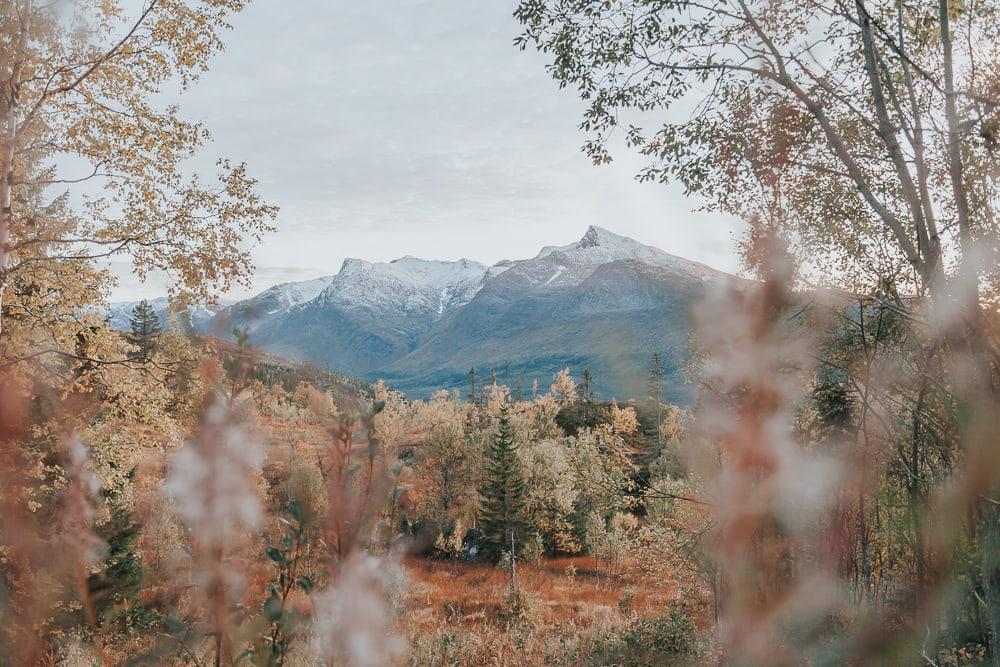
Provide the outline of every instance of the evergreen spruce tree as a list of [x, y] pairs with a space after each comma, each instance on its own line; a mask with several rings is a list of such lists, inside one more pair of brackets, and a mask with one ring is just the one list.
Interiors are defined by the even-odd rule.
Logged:
[[855, 407], [855, 401], [847, 378], [837, 371], [823, 369], [817, 374], [812, 393], [813, 404], [818, 416], [818, 425], [828, 435], [846, 436], [851, 430]]
[[654, 352], [651, 357], [648, 380], [648, 388], [649, 400], [653, 405], [657, 415], [656, 430], [657, 445], [662, 448], [662, 390], [663, 368], [661, 357], [659, 352]]
[[584, 423], [591, 427], [596, 416], [596, 406], [594, 400], [594, 394], [592, 385], [593, 377], [589, 368], [585, 368], [583, 372], [582, 381], [580, 387], [580, 392], [582, 416]]
[[480, 493], [480, 528], [483, 537], [482, 554], [492, 560], [498, 559], [502, 551], [510, 549], [512, 533], [516, 549], [526, 544], [532, 530], [525, 513], [526, 492], [524, 479], [518, 462], [516, 442], [510, 421], [509, 406], [505, 404], [501, 409], [498, 432], [492, 441], [486, 454], [485, 477]]
[[469, 389], [469, 402], [474, 405], [478, 405], [477, 382], [476, 370], [474, 366], [472, 366], [469, 371], [468, 375]]
[[523, 374], [519, 374], [516, 380], [516, 384], [514, 392], [515, 399], [519, 402], [524, 401], [524, 393], [525, 387], [524, 382], [524, 378]]
[[648, 391], [648, 397], [651, 403], [658, 404], [662, 403], [662, 389], [663, 369], [662, 360], [659, 352], [654, 352], [651, 357], [650, 362], [647, 387]]
[[592, 379], [593, 380], [592, 374], [589, 368], [585, 368], [583, 372], [580, 388], [580, 395], [582, 399], [593, 401]]
[[[128, 505], [119, 499], [119, 493], [108, 494], [110, 509], [110, 519], [97, 529], [98, 536], [107, 543], [107, 551], [104, 559], [97, 570], [88, 577], [87, 583], [97, 617], [102, 624], [111, 623], [123, 629], [145, 629], [161, 624], [163, 617], [143, 603], [140, 598], [145, 576], [145, 569], [138, 551], [137, 544], [141, 529]], [[130, 474], [130, 478], [134, 477], [134, 469]]]
[[130, 332], [127, 336], [128, 342], [138, 348], [134, 358], [143, 362], [148, 361], [155, 350], [161, 330], [159, 318], [148, 301], [142, 299], [133, 309], [130, 321]]

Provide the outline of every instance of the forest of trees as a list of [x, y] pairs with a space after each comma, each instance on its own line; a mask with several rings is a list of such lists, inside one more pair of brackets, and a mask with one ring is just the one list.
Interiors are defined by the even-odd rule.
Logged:
[[[104, 665], [827, 664], [1000, 665], [1000, 358], [997, 181], [1000, 170], [1000, 69], [997, 3], [869, 1], [521, 0], [513, 13], [524, 29], [514, 45], [542, 51], [554, 80], [584, 100], [585, 153], [599, 165], [628, 150], [648, 161], [640, 180], [678, 183], [707, 208], [748, 222], [739, 250], [749, 281], [721, 287], [697, 309], [685, 374], [698, 392], [687, 407], [663, 404], [663, 356], [650, 358], [647, 395], [617, 402], [595, 397], [590, 369], [566, 369], [542, 381], [470, 367], [467, 386], [413, 401], [380, 382], [371, 385], [259, 354], [244, 330], [231, 342], [194, 335], [183, 320], [187, 305], [250, 279], [250, 251], [271, 229], [278, 209], [262, 199], [246, 165], [220, 158], [217, 175], [186, 173], [189, 157], [210, 147], [208, 129], [156, 101], [166, 86], [191, 84], [207, 67], [242, 0], [0, 1], [0, 665]], [[102, 260], [128, 257], [139, 279], [159, 270], [172, 278], [170, 323], [141, 303], [123, 334], [102, 317], [112, 279]]]

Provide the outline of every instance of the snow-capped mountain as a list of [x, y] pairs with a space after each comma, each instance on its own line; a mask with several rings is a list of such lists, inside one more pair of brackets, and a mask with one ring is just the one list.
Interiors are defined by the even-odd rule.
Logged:
[[[644, 392], [646, 364], [653, 350], [678, 363], [688, 350], [688, 308], [711, 284], [732, 276], [594, 226], [572, 245], [545, 247], [533, 258], [487, 266], [470, 260], [434, 261], [407, 256], [390, 262], [371, 263], [360, 259], [346, 259], [337, 274], [310, 281], [278, 285], [218, 312], [201, 330], [229, 334], [235, 326], [248, 331], [253, 344], [280, 355], [371, 379], [384, 378], [400, 388], [418, 396], [443, 387], [463, 386], [469, 368], [474, 365], [487, 378], [492, 370], [523, 376], [526, 387], [535, 379], [546, 388], [554, 371], [570, 365], [577, 373], [590, 367], [599, 393], [624, 397]], [[685, 391], [668, 370], [667, 392], [675, 400], [684, 400]]]
[[223, 333], [227, 335], [237, 326], [252, 334], [268, 322], [282, 317], [295, 306], [310, 301], [320, 295], [330, 284], [336, 276], [327, 276], [311, 280], [284, 283], [273, 286], [251, 298], [240, 301], [220, 311], [211, 324], [214, 333]]
[[328, 363], [338, 370], [367, 376], [375, 369], [383, 368], [415, 349], [429, 329], [443, 317], [468, 303], [481, 288], [491, 271], [487, 266], [465, 259], [454, 262], [424, 260], [412, 257], [404, 257], [391, 262], [373, 263], [357, 259], [346, 259], [340, 271], [315, 298], [290, 308], [286, 315], [268, 319], [252, 332], [252, 340], [275, 353], [316, 363]]
[[[547, 247], [532, 259], [510, 262], [503, 272], [486, 281], [469, 304], [437, 322], [414, 350], [382, 371], [384, 377], [401, 387], [425, 390], [435, 386], [460, 384], [470, 365], [488, 371], [510, 368], [513, 375], [523, 374], [528, 387], [535, 378], [546, 388], [553, 373], [567, 365], [579, 372], [590, 367], [598, 389], [603, 395], [634, 396], [643, 393], [645, 373], [651, 353], [658, 350], [668, 362], [680, 363], [686, 357], [690, 330], [688, 315], [690, 305], [703, 295], [707, 286], [731, 276], [597, 227], [590, 227], [580, 240], [567, 246]], [[676, 373], [666, 390], [674, 400], [684, 400], [685, 392]]]
[[464, 305], [472, 298], [481, 286], [488, 270], [485, 265], [465, 259], [456, 262], [424, 260], [409, 255], [391, 262], [373, 263], [357, 259], [346, 259], [340, 271], [319, 296], [322, 303], [339, 305], [352, 310], [364, 310], [370, 312], [383, 312], [388, 309], [417, 313], [433, 313], [439, 315], [450, 309]]
[[704, 265], [672, 255], [653, 247], [641, 244], [633, 239], [617, 235], [597, 226], [591, 226], [579, 241], [565, 246], [547, 246], [533, 258], [509, 263], [505, 276], [489, 286], [498, 289], [502, 287], [542, 291], [554, 291], [576, 287], [592, 276], [598, 268], [614, 262], [630, 261], [656, 268], [684, 280], [693, 279], [710, 282], [726, 275]]
[[707, 281], [726, 275], [705, 265], [669, 254], [657, 248], [643, 244], [633, 239], [615, 234], [598, 226], [590, 226], [580, 241], [564, 246], [545, 246], [535, 258], [517, 263], [523, 266], [555, 266], [555, 271], [544, 281], [543, 285], [568, 285], [577, 284], [590, 275], [594, 268], [615, 261], [632, 260], [659, 267], [682, 276], [695, 276]]

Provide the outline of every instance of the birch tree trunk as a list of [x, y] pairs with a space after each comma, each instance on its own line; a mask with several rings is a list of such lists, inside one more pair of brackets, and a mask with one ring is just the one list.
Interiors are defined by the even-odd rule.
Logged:
[[9, 65], [9, 72], [0, 92], [0, 114], [3, 120], [3, 137], [0, 146], [0, 333], [2, 333], [3, 313], [3, 302], [5, 293], [9, 286], [9, 249], [13, 224], [13, 213], [14, 161], [18, 137], [18, 108], [23, 67], [27, 52], [32, 7], [31, 0], [24, 0], [16, 9], [20, 23], [15, 59]]

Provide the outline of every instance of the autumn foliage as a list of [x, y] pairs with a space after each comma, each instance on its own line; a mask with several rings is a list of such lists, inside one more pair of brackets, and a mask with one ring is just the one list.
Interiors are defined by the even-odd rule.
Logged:
[[[185, 308], [248, 278], [250, 246], [270, 230], [277, 209], [260, 198], [247, 166], [221, 159], [213, 176], [187, 174], [186, 159], [207, 147], [207, 129], [154, 102], [165, 87], [193, 82], [219, 48], [240, 0], [71, 1], [0, 0], [0, 615], [0, 664], [426, 665], [431, 664], [1000, 664], [1000, 450], [996, 417], [1000, 405], [996, 202], [998, 108], [997, 7], [987, 3], [748, 2], [525, 0], [514, 11], [525, 31], [515, 42], [550, 55], [552, 76], [585, 99], [586, 151], [597, 164], [609, 161], [618, 139], [650, 160], [640, 179], [680, 182], [712, 208], [748, 221], [741, 247], [746, 279], [718, 284], [696, 313], [690, 350], [673, 350], [697, 391], [690, 406], [662, 404], [663, 351], [651, 351], [648, 395], [613, 401], [594, 395], [590, 369], [569, 369], [513, 387], [470, 370], [469, 385], [419, 397], [265, 355], [242, 330], [231, 341], [191, 333]], [[130, 333], [115, 332], [102, 315], [111, 279], [101, 261], [128, 256], [138, 277], [163, 270], [173, 281], [169, 322], [142, 306]]]

